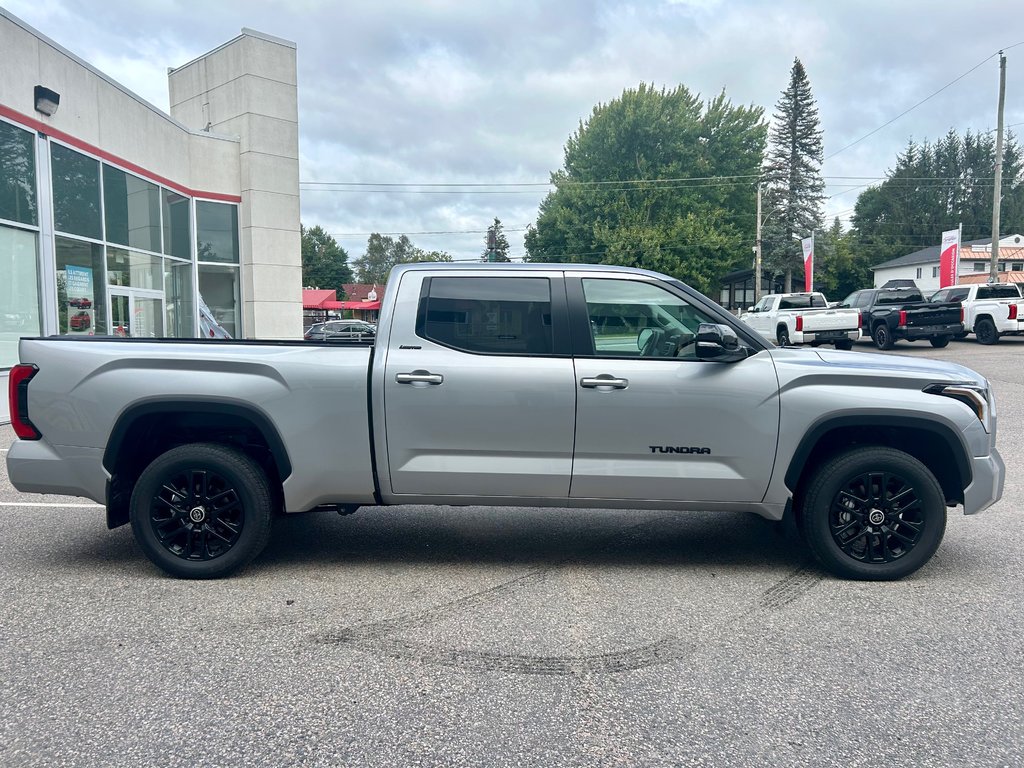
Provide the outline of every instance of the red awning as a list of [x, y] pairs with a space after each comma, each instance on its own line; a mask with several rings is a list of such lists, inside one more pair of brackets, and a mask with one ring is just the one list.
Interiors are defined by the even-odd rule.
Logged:
[[347, 302], [344, 302], [332, 300], [326, 300], [320, 304], [319, 308], [325, 310], [337, 310], [344, 309]]
[[346, 301], [338, 302], [341, 309], [356, 310], [379, 311], [381, 307], [381, 300], [375, 301]]
[[323, 302], [336, 300], [336, 290], [307, 289], [303, 289], [302, 293], [303, 303], [303, 309], [323, 309]]

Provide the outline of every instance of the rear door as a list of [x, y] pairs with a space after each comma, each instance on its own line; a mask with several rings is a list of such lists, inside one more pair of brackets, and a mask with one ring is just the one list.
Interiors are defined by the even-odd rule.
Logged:
[[570, 497], [598, 499], [697, 501], [762, 501], [772, 471], [778, 439], [779, 415], [778, 381], [771, 355], [766, 350], [735, 364], [696, 360], [694, 338], [700, 322], [721, 322], [673, 287], [645, 277], [603, 277], [571, 272], [566, 279], [572, 315], [577, 394], [575, 456]]
[[576, 390], [569, 344], [565, 289], [560, 272], [534, 271], [486, 275], [468, 270], [438, 276], [411, 271], [402, 276], [385, 362], [384, 402], [390, 487], [393, 494], [417, 496], [522, 497], [566, 498], [571, 476]]

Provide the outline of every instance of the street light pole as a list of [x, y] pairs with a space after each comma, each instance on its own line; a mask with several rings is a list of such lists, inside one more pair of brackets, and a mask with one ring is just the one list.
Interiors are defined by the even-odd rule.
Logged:
[[759, 182], [757, 188], [755, 257], [754, 270], [754, 300], [755, 304], [760, 301], [762, 288], [762, 223], [761, 219], [762, 207], [762, 188]]

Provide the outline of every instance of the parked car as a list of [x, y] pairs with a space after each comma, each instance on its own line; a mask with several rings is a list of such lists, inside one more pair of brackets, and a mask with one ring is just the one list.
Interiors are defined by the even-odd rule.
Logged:
[[[346, 345], [218, 340], [135, 341], [61, 336], [20, 340], [19, 363], [9, 371], [11, 425], [17, 436], [6, 456], [9, 481], [20, 491], [85, 496], [104, 504], [109, 528], [129, 523], [142, 550], [161, 569], [184, 578], [214, 578], [238, 570], [268, 544], [274, 515], [325, 509], [349, 514], [362, 505], [423, 504], [566, 508], [659, 509], [755, 513], [773, 521], [792, 515], [812, 551], [831, 572], [847, 578], [891, 580], [924, 566], [940, 545], [951, 506], [973, 516], [1000, 499], [1006, 470], [998, 451], [995, 403], [989, 381], [970, 369], [946, 361], [776, 347], [711, 300], [671, 277], [624, 266], [421, 263], [394, 268], [381, 308], [388, 319], [374, 344]], [[59, 519], [50, 527], [56, 547], [66, 548]]]
[[376, 327], [371, 324], [358, 320], [334, 320], [312, 325], [303, 336], [307, 340], [341, 342], [373, 340], [376, 333]]
[[1021, 296], [1018, 284], [1012, 283], [1003, 284], [990, 283], [986, 284], [958, 285], [947, 287], [933, 294], [930, 300], [937, 303], [959, 301], [963, 308], [964, 336], [973, 332], [979, 343], [987, 345], [996, 344], [1002, 335], [1018, 335], [1024, 332], [1024, 300]]
[[963, 309], [959, 302], [927, 302], [918, 288], [881, 288], [856, 291], [848, 296], [840, 303], [840, 307], [853, 307], [861, 312], [861, 327], [864, 334], [872, 338], [877, 348], [884, 350], [891, 349], [897, 340], [903, 339], [909, 341], [928, 339], [933, 347], [939, 348], [947, 346], [951, 338], [963, 334]]
[[91, 299], [84, 297], [78, 298], [73, 298], [69, 300], [69, 306], [84, 309], [88, 309], [92, 307], [92, 303]]
[[775, 294], [764, 296], [750, 311], [741, 315], [740, 319], [767, 338], [776, 341], [779, 346], [807, 344], [818, 346], [822, 344], [834, 344], [837, 349], [851, 350], [854, 342], [860, 338], [860, 313], [855, 309], [830, 308], [824, 295], [819, 292]]
[[69, 317], [69, 326], [71, 330], [88, 330], [91, 326], [92, 322], [90, 313], [86, 311], [80, 311]]

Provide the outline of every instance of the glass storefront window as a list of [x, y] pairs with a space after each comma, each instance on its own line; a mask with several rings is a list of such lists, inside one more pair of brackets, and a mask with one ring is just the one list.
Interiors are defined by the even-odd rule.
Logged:
[[103, 191], [107, 241], [159, 253], [161, 248], [160, 213], [160, 199], [159, 188], [153, 184], [108, 165], [103, 165]]
[[[239, 338], [240, 315], [239, 270], [235, 267], [208, 265], [198, 265], [198, 275], [200, 315], [200, 336], [214, 338], [223, 336], [221, 329], [228, 334], [230, 338]], [[204, 302], [209, 311], [209, 317], [203, 311]]]
[[163, 253], [179, 258], [191, 259], [190, 199], [164, 188], [162, 197], [163, 213]]
[[198, 262], [217, 262], [239, 264], [239, 245], [237, 206], [230, 204], [200, 201], [196, 203], [197, 217], [197, 230]]
[[37, 251], [39, 238], [37, 232], [0, 226], [0, 273], [5, 277], [0, 283], [0, 368], [10, 367], [18, 363], [18, 339], [22, 336], [35, 336], [41, 333]]
[[36, 189], [35, 134], [0, 121], [0, 218], [33, 226], [38, 223]]
[[139, 252], [118, 248], [112, 246], [107, 248], [107, 279], [109, 285], [123, 286], [153, 290], [163, 290], [163, 273], [162, 258]]
[[194, 316], [193, 265], [188, 262], [181, 262], [168, 258], [164, 262], [164, 275], [166, 318], [166, 333], [168, 337], [183, 338], [192, 338], [194, 334], [193, 326]]
[[56, 283], [58, 298], [58, 330], [61, 334], [84, 335], [106, 334], [106, 290], [104, 281], [103, 246], [58, 236], [55, 240], [56, 271]]
[[100, 212], [100, 162], [58, 144], [51, 143], [53, 188], [54, 226], [59, 231], [99, 240], [102, 236], [102, 224]]

